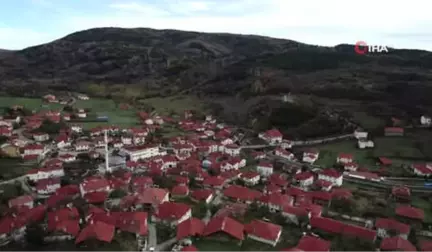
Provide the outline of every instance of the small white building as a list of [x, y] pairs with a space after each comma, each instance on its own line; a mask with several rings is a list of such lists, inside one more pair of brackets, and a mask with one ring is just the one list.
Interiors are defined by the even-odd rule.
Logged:
[[421, 125], [428, 126], [430, 126], [432, 124], [432, 120], [431, 117], [427, 116], [423, 116], [425, 115], [421, 116], [420, 121]]
[[72, 132], [78, 133], [82, 133], [83, 129], [82, 130], [82, 126], [78, 125], [72, 125], [70, 128]]
[[241, 147], [235, 144], [229, 144], [225, 146], [224, 151], [227, 154], [231, 156], [236, 156], [240, 155]]
[[371, 140], [363, 139], [359, 139], [358, 142], [358, 147], [359, 149], [374, 148], [374, 142]]
[[38, 142], [43, 142], [48, 141], [50, 137], [49, 138], [49, 134], [45, 133], [34, 133], [33, 136], [34, 140]]
[[338, 172], [334, 169], [325, 169], [318, 175], [318, 179], [321, 180], [327, 181], [331, 183], [335, 186], [341, 186], [343, 182], [343, 174], [342, 174]]
[[137, 161], [139, 160], [161, 155], [163, 153], [161, 153], [158, 145], [141, 145], [143, 146], [123, 147], [121, 151], [125, 154], [129, 156], [131, 161]]
[[273, 174], [273, 165], [270, 163], [264, 162], [260, 162], [257, 166], [257, 171], [260, 175], [264, 177], [268, 177]]
[[306, 188], [313, 184], [314, 182], [314, 177], [312, 173], [310, 172], [302, 172], [295, 175], [294, 178], [299, 184], [302, 188]]
[[316, 161], [319, 157], [319, 152], [316, 150], [308, 150], [310, 151], [306, 151], [303, 153], [303, 157], [302, 161], [306, 163], [312, 164], [316, 162]]
[[79, 152], [88, 151], [90, 149], [91, 143], [86, 141], [80, 141], [75, 144], [75, 150]]
[[362, 139], [362, 138], [364, 139], [368, 137], [368, 132], [361, 130], [355, 130], [354, 133], [354, 137], [357, 139]]

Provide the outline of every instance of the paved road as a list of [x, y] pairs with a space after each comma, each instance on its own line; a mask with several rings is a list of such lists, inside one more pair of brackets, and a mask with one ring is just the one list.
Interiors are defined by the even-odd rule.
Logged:
[[157, 231], [156, 227], [154, 223], [149, 223], [148, 226], [148, 248], [152, 247], [155, 248], [155, 251], [159, 251], [160, 250], [156, 250], [157, 244]]

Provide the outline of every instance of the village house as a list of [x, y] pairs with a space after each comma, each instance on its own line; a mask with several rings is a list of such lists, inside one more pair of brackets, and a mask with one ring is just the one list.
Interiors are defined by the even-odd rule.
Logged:
[[216, 216], [218, 217], [213, 217], [205, 227], [204, 230], [203, 235], [204, 237], [219, 234], [223, 234], [229, 237], [242, 241], [244, 240], [244, 225], [237, 221], [229, 217], [223, 216]]
[[43, 179], [61, 177], [65, 176], [64, 175], [64, 170], [62, 166], [63, 165], [50, 165], [52, 166], [48, 166], [38, 169], [33, 169], [29, 171], [26, 175], [29, 180], [33, 181], [37, 181]]
[[318, 175], [318, 179], [321, 180], [327, 181], [332, 183], [333, 186], [341, 186], [343, 182], [343, 174], [340, 173], [334, 169], [325, 169]]
[[403, 136], [404, 134], [404, 128], [398, 127], [386, 127], [384, 130], [384, 135], [387, 136]]
[[89, 96], [88, 96], [84, 94], [78, 94], [77, 98], [80, 100], [89, 100], [90, 99]]
[[223, 191], [223, 195], [227, 198], [237, 202], [242, 202], [248, 204], [250, 204], [260, 197], [262, 193], [258, 191], [244, 187], [236, 185], [231, 185]]
[[354, 131], [354, 137], [359, 140], [360, 139], [367, 139], [368, 135], [368, 132], [364, 131], [360, 129], [358, 129]]
[[64, 154], [63, 154], [59, 156], [59, 159], [66, 163], [72, 162], [76, 160], [76, 156], [68, 153]]
[[111, 190], [110, 186], [108, 182], [105, 178], [91, 177], [90, 178], [86, 178], [79, 186], [80, 186], [80, 192], [82, 196], [86, 195], [87, 193], [103, 191], [101, 192], [108, 192]]
[[211, 176], [204, 178], [204, 179], [202, 183], [205, 188], [223, 189], [221, 188], [223, 188], [227, 181], [225, 177], [224, 179], [222, 176]]
[[282, 227], [278, 225], [272, 223], [259, 220], [253, 220], [252, 222], [244, 226], [245, 230], [247, 234], [248, 238], [264, 243], [274, 246], [276, 246], [280, 239], [282, 232]]
[[44, 240], [47, 241], [56, 241], [69, 240], [73, 239], [78, 235], [80, 227], [79, 226], [80, 222], [80, 218], [79, 213], [77, 208], [73, 207], [66, 207], [54, 211], [48, 212], [47, 217], [47, 230], [49, 234]]
[[275, 155], [280, 157], [283, 158], [293, 161], [295, 160], [295, 155], [290, 152], [282, 148], [276, 148], [274, 152]]
[[62, 149], [66, 148], [71, 146], [71, 142], [68, 136], [64, 134], [61, 134], [54, 139], [54, 143], [56, 144], [57, 148]]
[[300, 240], [297, 245], [297, 246], [293, 248], [289, 248], [282, 251], [312, 251], [329, 252], [331, 248], [331, 242], [318, 237], [313, 236], [309, 235], [304, 235]]
[[293, 145], [293, 142], [289, 140], [283, 139], [281, 145], [280, 145], [282, 149], [291, 149]]
[[297, 206], [293, 206], [288, 204], [286, 206], [285, 204], [282, 210], [282, 216], [283, 216], [291, 223], [298, 225], [300, 224], [299, 220], [303, 218], [310, 218], [311, 214], [305, 208]]
[[231, 156], [236, 156], [240, 155], [241, 147], [235, 144], [230, 144], [226, 145], [224, 149], [224, 153], [225, 153]]
[[41, 144], [29, 144], [24, 147], [24, 151], [23, 156], [35, 155], [40, 156], [38, 155], [43, 155], [47, 150], [45, 146]]
[[339, 154], [336, 161], [337, 161], [337, 163], [345, 164], [350, 163], [354, 162], [353, 161], [353, 155], [351, 154], [346, 153], [343, 153]]
[[399, 236], [405, 239], [408, 239], [408, 236], [410, 232], [411, 227], [408, 225], [400, 222], [394, 219], [386, 218], [378, 218], [375, 223], [375, 226], [377, 230], [377, 233], [378, 237], [383, 238], [390, 237], [392, 233], [391, 232], [395, 233]]
[[0, 136], [9, 137], [13, 136], [12, 135], [13, 130], [6, 126], [0, 126]]
[[307, 171], [306, 172], [302, 172], [297, 174], [294, 176], [294, 180], [295, 180], [299, 183], [300, 187], [304, 188], [308, 188], [310, 186], [314, 183], [314, 177], [312, 173]]
[[192, 211], [190, 206], [186, 204], [182, 203], [172, 202], [164, 202], [157, 207], [156, 211], [152, 217], [153, 221], [158, 222], [163, 222], [168, 223], [173, 226], [175, 226], [192, 217]]
[[91, 143], [87, 141], [79, 141], [75, 143], [75, 150], [78, 152], [82, 152], [89, 151], [89, 150], [91, 147]]
[[171, 197], [176, 198], [180, 198], [188, 196], [190, 192], [190, 190], [187, 185], [175, 185], [171, 190]]
[[17, 208], [24, 207], [33, 208], [34, 204], [34, 200], [32, 196], [28, 195], [23, 195], [9, 200], [8, 203], [9, 208]]
[[406, 220], [414, 222], [419, 222], [419, 223], [423, 222], [423, 221], [425, 217], [424, 210], [419, 208], [414, 207], [407, 205], [401, 205], [397, 207], [395, 211], [397, 216]]
[[132, 145], [133, 138], [132, 137], [127, 135], [123, 135], [122, 137], [121, 135], [121, 141], [123, 144], [124, 145]]
[[410, 201], [411, 197], [411, 192], [409, 188], [405, 186], [394, 186], [392, 189], [392, 197], [398, 201], [403, 201], [407, 202]]
[[374, 148], [374, 142], [371, 140], [367, 140], [369, 139], [361, 138], [363, 139], [359, 139], [357, 143], [359, 149]]
[[319, 157], [319, 152], [316, 150], [308, 150], [303, 153], [303, 157], [302, 161], [306, 163], [313, 164]]
[[[201, 220], [196, 218], [191, 218], [181, 222], [177, 227], [177, 231], [176, 238], [179, 242], [180, 241], [186, 238], [200, 236], [202, 235], [205, 227], [205, 223]], [[198, 251], [196, 250], [186, 250], [182, 249], [182, 251]]]
[[61, 187], [60, 178], [56, 177], [58, 178], [50, 178], [42, 179], [37, 181], [35, 189], [38, 194], [51, 194]]
[[57, 101], [57, 100], [56, 96], [51, 94], [48, 94], [44, 96], [43, 95], [42, 99], [48, 102], [52, 103], [56, 103]]
[[75, 240], [75, 244], [78, 244], [83, 242], [87, 240], [95, 240], [110, 243], [113, 239], [114, 238], [115, 226], [101, 221], [97, 221], [95, 222], [91, 222], [86, 225], [81, 231]]
[[423, 176], [428, 177], [432, 175], [432, 165], [428, 164], [413, 164], [412, 163], [411, 168], [413, 171], [413, 173], [419, 176]]
[[161, 155], [161, 153], [158, 145], [152, 145], [148, 144], [150, 145], [137, 146], [129, 147], [123, 147], [121, 151], [122, 151], [127, 155], [129, 156], [130, 160], [135, 161], [139, 161], [137, 160], [149, 158]]
[[273, 165], [270, 163], [264, 162], [260, 162], [257, 166], [257, 171], [260, 175], [264, 177], [268, 177], [273, 174]]
[[277, 129], [273, 129], [259, 134], [258, 136], [261, 140], [262, 139], [271, 145], [276, 145], [282, 143], [282, 139], [283, 137], [282, 133], [278, 130]]
[[49, 140], [50, 137], [49, 136], [47, 133], [34, 133], [33, 136], [34, 140], [38, 142], [43, 142]]
[[360, 166], [356, 163], [346, 163], [344, 166], [344, 170], [349, 171], [357, 171], [359, 167]]
[[415, 246], [409, 241], [399, 236], [393, 236], [395, 237], [389, 237], [385, 238], [381, 241], [380, 248], [379, 246], [380, 251], [417, 251]]
[[267, 194], [262, 196], [257, 200], [258, 204], [266, 206], [269, 210], [271, 212], [273, 212], [282, 211], [285, 205], [293, 205], [294, 201], [294, 198], [288, 195], [276, 192], [275, 193]]
[[260, 180], [260, 174], [256, 172], [250, 171], [249, 172], [245, 172], [241, 174], [241, 179], [245, 184], [245, 185], [249, 186], [253, 186], [258, 184]]
[[82, 130], [82, 126], [78, 125], [72, 125], [70, 128], [72, 132], [78, 133], [82, 133], [83, 129]]
[[85, 110], [83, 109], [78, 109], [77, 113], [76, 114], [77, 117], [80, 118], [86, 118], [87, 116], [87, 114]]
[[205, 202], [206, 204], [210, 204], [210, 203], [214, 198], [214, 194], [212, 190], [206, 189], [199, 189], [194, 191], [193, 191], [191, 195], [191, 199], [197, 202]]
[[430, 126], [432, 122], [432, 121], [431, 117], [423, 115], [422, 115], [420, 119], [420, 121], [421, 125], [428, 126]]

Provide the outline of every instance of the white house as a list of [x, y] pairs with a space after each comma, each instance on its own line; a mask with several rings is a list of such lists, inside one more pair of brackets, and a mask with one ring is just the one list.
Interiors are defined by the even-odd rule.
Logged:
[[137, 161], [139, 160], [161, 155], [161, 153], [158, 145], [143, 145], [143, 146], [123, 147], [122, 150], [125, 154], [129, 156], [131, 161]]
[[331, 183], [335, 186], [341, 186], [343, 182], [343, 174], [342, 174], [338, 172], [334, 169], [325, 169], [318, 175], [318, 179], [330, 182]]
[[418, 175], [419, 176], [431, 176], [432, 174], [432, 166], [428, 164], [412, 164], [411, 167], [413, 170], [414, 174]]
[[62, 155], [61, 156], [60, 154], [59, 159], [66, 163], [72, 162], [76, 160], [76, 156], [68, 153]]
[[23, 195], [9, 200], [8, 203], [9, 208], [27, 206], [25, 207], [32, 208], [33, 208], [34, 204], [34, 200], [32, 196], [28, 195]]
[[46, 147], [44, 145], [40, 144], [29, 144], [24, 147], [24, 156], [31, 155], [42, 155], [46, 151]]
[[337, 163], [345, 164], [348, 163], [352, 163], [353, 161], [353, 155], [351, 154], [346, 153], [343, 153], [339, 154], [336, 161], [337, 161]]
[[258, 184], [260, 180], [260, 174], [256, 172], [246, 172], [241, 174], [241, 180], [248, 186], [253, 186]]
[[90, 149], [91, 143], [86, 141], [80, 141], [75, 144], [75, 150], [78, 151], [88, 151]]
[[34, 169], [30, 170], [27, 174], [27, 178], [32, 181], [36, 181], [44, 179], [60, 177], [63, 177], [64, 175], [64, 170], [62, 166], [49, 166], [39, 169]]
[[77, 115], [78, 118], [86, 118], [87, 116], [87, 114], [84, 109], [79, 109], [76, 115]]
[[303, 153], [303, 157], [302, 161], [306, 163], [313, 164], [319, 157], [319, 152], [315, 150], [308, 150], [310, 151], [306, 151]]
[[121, 138], [121, 142], [125, 145], [132, 145], [132, 140], [134, 139], [130, 136], [122, 136]]
[[35, 188], [38, 194], [51, 194], [61, 187], [60, 178], [48, 178], [46, 179], [38, 180]]
[[107, 179], [103, 178], [93, 177], [89, 178], [87, 178], [79, 185], [80, 189], [81, 196], [83, 196], [87, 194], [87, 193], [96, 192], [108, 192], [111, 190], [110, 185]]
[[82, 126], [78, 125], [72, 125], [70, 128], [72, 132], [78, 133], [82, 133], [83, 129], [82, 130]]
[[344, 170], [351, 171], [357, 171], [357, 170], [359, 167], [360, 166], [356, 163], [348, 163], [344, 165]]
[[252, 222], [246, 225], [245, 226], [245, 230], [248, 236], [248, 238], [264, 243], [268, 244], [272, 246], [276, 246], [280, 239], [282, 232], [282, 227], [278, 225], [260, 220], [253, 220]]
[[294, 177], [294, 179], [298, 182], [300, 186], [304, 188], [308, 187], [314, 183], [314, 177], [312, 173], [310, 172], [303, 172], [296, 174]]
[[371, 140], [363, 139], [359, 139], [358, 142], [358, 148], [361, 149], [370, 148], [374, 148], [374, 142]]
[[277, 129], [273, 129], [259, 134], [258, 137], [263, 140], [272, 145], [276, 145], [282, 143], [282, 139], [283, 137], [282, 133], [278, 130]]
[[49, 138], [49, 134], [45, 133], [34, 133], [33, 136], [34, 140], [38, 142], [43, 142], [49, 140], [50, 136]]
[[425, 115], [421, 116], [420, 121], [421, 125], [423, 125], [427, 126], [431, 125], [432, 121], [431, 117], [427, 116], [423, 116]]
[[294, 154], [282, 148], [276, 148], [274, 152], [275, 155], [292, 161], [292, 160], [296, 159], [295, 158]]
[[266, 177], [271, 176], [269, 175], [273, 174], [273, 165], [271, 163], [261, 162], [257, 165], [257, 171], [261, 176]]
[[240, 153], [241, 147], [235, 144], [229, 144], [225, 146], [224, 152], [229, 155], [233, 156], [237, 156], [241, 154]]
[[368, 134], [368, 132], [361, 130], [355, 130], [354, 133], [354, 137], [357, 139], [363, 139], [367, 138]]

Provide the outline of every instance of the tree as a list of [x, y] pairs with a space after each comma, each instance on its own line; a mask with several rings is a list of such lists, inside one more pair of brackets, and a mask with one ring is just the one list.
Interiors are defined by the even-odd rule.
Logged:
[[127, 195], [128, 194], [124, 191], [119, 189], [115, 189], [117, 190], [114, 190], [110, 193], [109, 198], [121, 198]]
[[37, 131], [49, 134], [58, 134], [63, 127], [64, 129], [64, 123], [55, 123], [50, 120], [44, 120], [41, 125]]
[[199, 203], [193, 207], [192, 212], [193, 216], [200, 219], [204, 218], [206, 216], [207, 212], [209, 209], [208, 205], [204, 202], [201, 202]]

